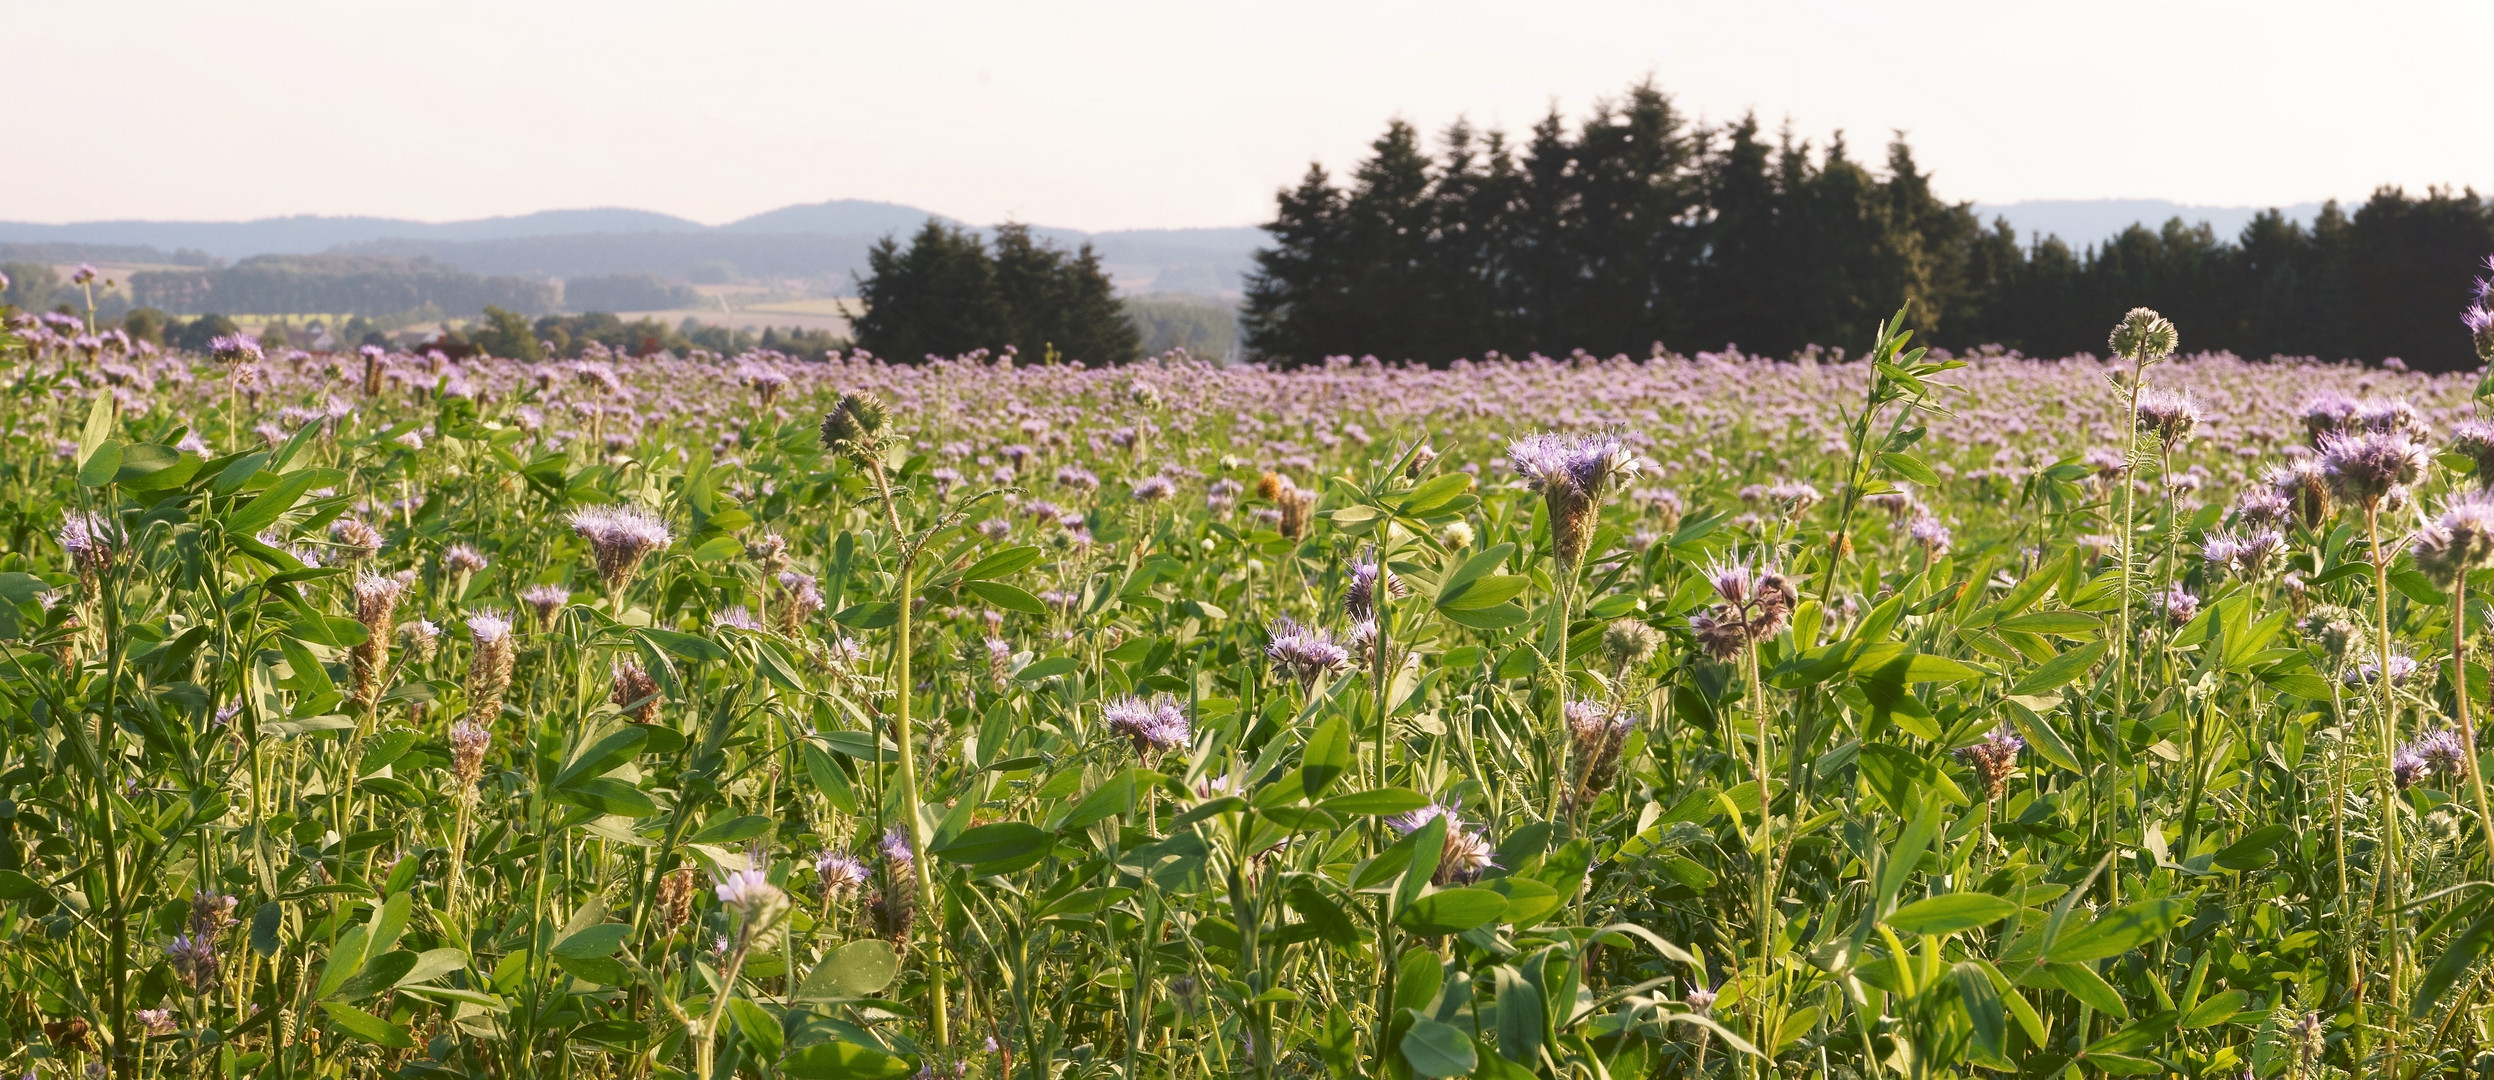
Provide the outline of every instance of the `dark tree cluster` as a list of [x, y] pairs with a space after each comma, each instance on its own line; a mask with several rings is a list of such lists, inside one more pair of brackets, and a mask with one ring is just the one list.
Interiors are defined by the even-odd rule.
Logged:
[[2055, 236], [2022, 239], [2004, 221], [1985, 228], [1969, 204], [1942, 201], [1900, 137], [1877, 171], [1853, 159], [1840, 133], [1820, 149], [1787, 135], [1769, 141], [1752, 118], [1721, 126], [1695, 125], [1649, 82], [1572, 124], [1553, 111], [1520, 143], [1458, 121], [1431, 154], [1412, 125], [1393, 121], [1343, 184], [1318, 165], [1281, 193], [1242, 316], [1250, 352], [1286, 366], [1343, 354], [1440, 363], [1459, 357], [1584, 349], [1602, 355], [1727, 347], [1771, 355], [1857, 342], [1902, 305], [1926, 340], [1961, 348], [1992, 344], [2044, 356], [2103, 350], [2103, 329], [2131, 306], [2156, 306], [2185, 327], [2187, 346], [2259, 356], [2400, 357], [2416, 368], [2472, 368], [2477, 361], [2456, 316], [2494, 239], [2494, 205], [2470, 192], [2380, 190], [2351, 214], [2331, 203], [2308, 227], [2268, 212], [2230, 241], [2175, 220], [2157, 231], [2140, 225], [2080, 251]]
[[1012, 347], [1025, 359], [1036, 360], [1049, 353], [1092, 363], [1123, 363], [1139, 356], [1139, 337], [1093, 249], [1087, 244], [1071, 253], [1036, 239], [1025, 225], [997, 227], [993, 244], [968, 230], [930, 219], [904, 248], [889, 235], [868, 252], [868, 274], [858, 283], [864, 311], [853, 323], [858, 345], [877, 355], [900, 362]]

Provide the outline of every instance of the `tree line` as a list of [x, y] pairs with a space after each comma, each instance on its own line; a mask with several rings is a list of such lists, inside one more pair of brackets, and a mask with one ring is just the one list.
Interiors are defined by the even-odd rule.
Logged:
[[2414, 368], [2450, 370], [2478, 363], [2457, 316], [2494, 241], [2494, 204], [2470, 191], [2380, 189], [2351, 212], [2331, 202], [2307, 225], [2267, 211], [2230, 239], [2177, 219], [2156, 230], [2142, 225], [2081, 249], [2056, 236], [2021, 237], [2005, 222], [1981, 223], [1970, 204], [1940, 200], [1902, 137], [1889, 142], [1881, 169], [1856, 160], [1840, 132], [1818, 148], [1789, 134], [1768, 138], [1753, 117], [1722, 125], [1696, 125], [1649, 81], [1571, 124], [1554, 110], [1520, 141], [1458, 121], [1429, 149], [1413, 125], [1394, 120], [1342, 183], [1319, 164], [1278, 195], [1270, 246], [1258, 252], [1243, 316], [1248, 350], [1270, 362], [1305, 365], [1336, 354], [1436, 363], [1498, 351], [1644, 355], [1657, 345], [1683, 352], [1732, 346], [1769, 355], [1854, 343], [1902, 305], [1927, 340], [1959, 348], [1993, 344], [2047, 357], [2103, 349], [2103, 328], [2131, 306], [2156, 306], [2185, 327], [2187, 348], [2333, 359], [2399, 357]]
[[857, 281], [863, 311], [852, 323], [859, 347], [897, 362], [1011, 348], [1026, 360], [1055, 356], [1097, 364], [1126, 362], [1140, 356], [1140, 335], [1090, 244], [1070, 252], [1037, 238], [1026, 225], [1010, 224], [996, 228], [993, 244], [969, 229], [929, 219], [905, 246], [889, 234], [867, 252], [868, 273]]

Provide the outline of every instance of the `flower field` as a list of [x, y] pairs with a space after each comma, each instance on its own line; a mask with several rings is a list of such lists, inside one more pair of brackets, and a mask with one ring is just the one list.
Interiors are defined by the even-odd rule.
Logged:
[[162, 354], [64, 320], [19, 322], [7, 356], [0, 526], [0, 1067], [37, 1077], [1052, 1077], [2494, 1076], [2494, 889], [2478, 735], [2488, 674], [2467, 643], [2494, 615], [2494, 428], [2474, 377], [2181, 354], [2189, 334], [2143, 310], [2122, 320], [2103, 359], [1923, 352], [1893, 323], [1861, 355], [1496, 358], [1435, 370], [1347, 360], [1284, 373], [1169, 357], [1123, 368], [763, 354], [516, 362], [380, 352]]

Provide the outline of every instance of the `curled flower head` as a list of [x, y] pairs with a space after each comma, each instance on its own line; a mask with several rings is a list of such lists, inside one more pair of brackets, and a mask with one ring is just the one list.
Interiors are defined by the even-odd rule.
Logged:
[[2168, 451], [2186, 440], [2201, 420], [2202, 414], [2199, 406], [2187, 393], [2151, 386], [2140, 393], [2136, 402], [2138, 432], [2155, 437]]
[[541, 632], [550, 628], [555, 618], [568, 603], [571, 597], [570, 590], [558, 584], [540, 583], [522, 589], [519, 599], [530, 608], [534, 616], [536, 625]]
[[1959, 758], [1973, 768], [1989, 799], [1998, 799], [2006, 790], [2006, 784], [2015, 767], [2017, 757], [2026, 747], [2025, 739], [2004, 727], [1989, 732], [1981, 741], [1958, 749], [1956, 753]]
[[1623, 439], [1612, 432], [1569, 435], [1552, 433], [1527, 436], [1510, 441], [1507, 459], [1526, 484], [1544, 497], [1550, 526], [1553, 553], [1562, 568], [1575, 568], [1589, 548], [1600, 501], [1610, 487], [1635, 476], [1638, 461]]
[[886, 441], [883, 430], [888, 420], [888, 408], [878, 399], [866, 393], [843, 394], [823, 419], [820, 429], [820, 439], [825, 449], [848, 456], [856, 463], [864, 465], [880, 461]]
[[454, 575], [472, 575], [483, 571], [489, 567], [489, 559], [480, 551], [467, 543], [454, 543], [443, 549], [440, 558], [440, 567], [444, 573]]
[[1130, 488], [1131, 497], [1138, 501], [1147, 502], [1158, 502], [1167, 499], [1175, 494], [1177, 489], [1175, 483], [1167, 477], [1154, 475], [1138, 481]]
[[1346, 612], [1354, 622], [1375, 618], [1379, 586], [1382, 581], [1389, 596], [1402, 596], [1410, 591], [1398, 577], [1380, 565], [1373, 551], [1352, 562], [1345, 587], [1344, 600]]
[[385, 544], [385, 539], [373, 526], [357, 518], [340, 518], [331, 525], [331, 538], [341, 557], [348, 561], [359, 561], [376, 555]]
[[491, 610], [473, 614], [466, 620], [473, 646], [466, 684], [470, 720], [489, 726], [499, 718], [503, 697], [509, 687], [515, 656], [509, 617]]
[[1643, 621], [1633, 618], [1614, 619], [1605, 628], [1602, 640], [1603, 650], [1613, 664], [1615, 671], [1623, 671], [1643, 665], [1659, 652], [1663, 639], [1662, 633]]
[[2494, 494], [2482, 490], [2459, 494], [2448, 501], [2440, 518], [2421, 529], [2411, 543], [2411, 552], [2418, 569], [2447, 589], [2462, 575], [2494, 565]]
[[1343, 671], [1350, 665], [1350, 651], [1324, 629], [1305, 626], [1285, 616], [1275, 620], [1271, 627], [1266, 656], [1276, 669], [1306, 684], [1312, 684], [1318, 677]]
[[824, 851], [816, 859], [814, 865], [820, 885], [826, 895], [854, 893], [868, 882], [871, 872], [863, 861], [843, 853]]
[[1927, 515], [1917, 517], [1910, 522], [1907, 529], [1909, 539], [1930, 554], [1935, 556], [1948, 553], [1951, 549], [1952, 541], [1951, 530], [1936, 518]]
[[[2364, 660], [2346, 674], [2344, 681], [2350, 686], [2364, 686], [2376, 684], [2382, 679], [2385, 666], [2376, 660]], [[2421, 667], [2416, 660], [2403, 654], [2392, 653], [2386, 666], [2388, 677], [2392, 685], [2405, 684]]]
[[2178, 333], [2173, 323], [2151, 309], [2141, 307], [2130, 310], [2117, 325], [2108, 338], [2111, 350], [2116, 356], [2136, 364], [2154, 363], [2171, 357], [2178, 350]]
[[909, 867], [914, 858], [914, 847], [907, 831], [902, 825], [896, 823], [890, 826], [879, 842], [878, 847], [888, 865], [897, 871]]
[[2326, 435], [2321, 439], [2319, 461], [2331, 493], [2339, 499], [2370, 509], [2401, 494], [2421, 477], [2430, 461], [2430, 451], [2401, 432]]
[[1620, 753], [1628, 736], [1637, 726], [1638, 718], [1634, 713], [1598, 702], [1580, 699], [1566, 703], [1562, 710], [1570, 743], [1573, 780], [1564, 795], [1571, 803], [1579, 806], [1589, 803], [1610, 785], [1616, 774]]
[[763, 921], [772, 913], [788, 903], [785, 893], [770, 882], [766, 871], [758, 867], [729, 873], [715, 884], [714, 891], [722, 906], [734, 912], [747, 923]]
[[1148, 757], [1187, 746], [1190, 736], [1190, 724], [1185, 711], [1171, 694], [1161, 693], [1148, 700], [1132, 696], [1112, 700], [1103, 706], [1103, 717], [1109, 730], [1130, 740], [1139, 756]]
[[623, 657], [612, 663], [610, 701], [636, 723], [654, 723], [659, 719], [660, 687], [657, 681], [635, 658]]
[[2391, 767], [2394, 783], [2399, 790], [2405, 791], [2430, 772], [2430, 763], [2411, 745], [2398, 747], [2392, 754]]
[[2494, 487], [2494, 423], [2472, 419], [2460, 421], [2452, 425], [2448, 446], [2450, 451], [2468, 459], [2480, 487]]
[[251, 335], [238, 333], [213, 337], [210, 342], [209, 352], [212, 357], [220, 362], [231, 365], [260, 362], [265, 357], [259, 340]]
[[118, 548], [118, 536], [113, 518], [90, 512], [65, 512], [63, 524], [56, 533], [56, 538], [82, 579], [90, 582], [113, 564]]
[[2176, 624], [2187, 623], [2197, 614], [2201, 599], [2186, 589], [2181, 583], [2177, 582], [2158, 597], [2168, 620]]
[[571, 515], [573, 531], [590, 543], [594, 560], [602, 581], [611, 591], [626, 587], [644, 559], [672, 542], [672, 534], [664, 522], [649, 511], [630, 505], [584, 507]]
[[1489, 869], [1495, 866], [1495, 851], [1481, 831], [1466, 824], [1459, 816], [1459, 804], [1433, 803], [1420, 809], [1388, 818], [1386, 824], [1399, 835], [1408, 836], [1423, 829], [1432, 821], [1442, 817], [1445, 822], [1445, 838], [1442, 843], [1439, 862], [1430, 880], [1436, 885], [1465, 884], [1478, 880]]
[[217, 988], [221, 975], [221, 955], [214, 941], [204, 936], [185, 934], [176, 936], [164, 949], [169, 966], [187, 987], [196, 993], [207, 993]]
[[452, 751], [453, 774], [461, 783], [463, 790], [472, 789], [481, 777], [483, 762], [492, 740], [489, 728], [465, 720], [453, 722], [448, 734], [448, 740]]
[[2434, 770], [2460, 776], [2465, 774], [2471, 751], [2457, 730], [2440, 728], [2420, 735], [2408, 746]]

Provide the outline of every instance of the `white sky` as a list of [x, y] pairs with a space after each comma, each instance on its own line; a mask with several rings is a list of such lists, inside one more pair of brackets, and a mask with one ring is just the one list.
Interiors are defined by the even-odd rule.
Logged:
[[981, 223], [1008, 219], [1092, 229], [1254, 224], [1313, 159], [1342, 172], [1395, 115], [1433, 132], [1459, 115], [1520, 133], [1554, 102], [1572, 115], [1649, 73], [1691, 113], [1716, 121], [1750, 110], [1818, 141], [1840, 126], [1865, 158], [1901, 127], [1947, 197], [1993, 202], [2038, 198], [2155, 197], [2204, 204], [2278, 204], [2367, 194], [2377, 183], [2494, 185], [2494, 140], [2482, 136], [2494, 3], [1924, 2], [1395, 2], [1267, 0], [1245, 3], [582, 2], [431, 0], [420, 4], [9, 0], [0, 220], [233, 219], [296, 213], [360, 213], [442, 220], [570, 207], [631, 206], [717, 223], [784, 205], [845, 197], [898, 201]]

